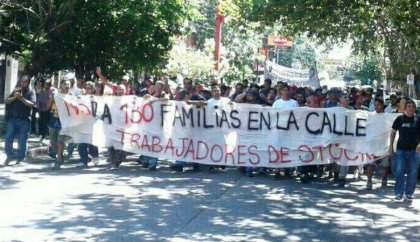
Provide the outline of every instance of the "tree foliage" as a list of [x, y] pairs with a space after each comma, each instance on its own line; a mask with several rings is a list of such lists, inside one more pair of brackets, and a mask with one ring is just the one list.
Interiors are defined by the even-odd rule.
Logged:
[[108, 75], [120, 75], [125, 69], [137, 70], [141, 68], [152, 68], [162, 61], [171, 46], [170, 38], [178, 33], [186, 14], [185, 1], [179, 0], [167, 0], [163, 1], [155, 0], [110, 0], [106, 1], [94, 0], [79, 1], [73, 0], [54, 0], [50, 1], [28, 0], [22, 1], [9, 1], [2, 5], [1, 25], [0, 32], [1, 51], [26, 59], [28, 64], [25, 68], [26, 72], [33, 74], [43, 71], [53, 71], [65, 68], [74, 68], [82, 73], [88, 70], [93, 70], [95, 66], [103, 66]]
[[171, 77], [175, 77], [182, 76], [182, 78], [188, 77], [194, 79], [211, 79], [213, 74], [214, 62], [212, 53], [204, 50], [195, 49], [187, 48], [181, 45], [176, 45], [169, 53], [169, 58], [164, 70], [165, 74]]
[[326, 0], [313, 1], [303, 0], [287, 0], [283, 1], [271, 0], [262, 1], [258, 0], [234, 0], [240, 9], [242, 18], [251, 21], [258, 21], [270, 25], [277, 21], [281, 22], [286, 32], [291, 36], [295, 34], [304, 34], [315, 37], [322, 42], [339, 41], [345, 41], [349, 38], [353, 40], [355, 52], [366, 53], [376, 50], [379, 45], [383, 47], [390, 62], [389, 77], [401, 81], [411, 69], [415, 69], [420, 74], [419, 64], [420, 44], [418, 37], [420, 22], [418, 16], [420, 2], [413, 0], [366, 0], [352, 1], [338, 0], [334, 1]]
[[377, 56], [372, 51], [367, 54], [363, 55], [355, 55], [351, 57], [347, 64], [347, 71], [344, 78], [348, 80], [360, 80], [362, 85], [371, 85], [374, 80], [381, 81], [383, 78], [383, 72], [380, 67], [381, 66]]

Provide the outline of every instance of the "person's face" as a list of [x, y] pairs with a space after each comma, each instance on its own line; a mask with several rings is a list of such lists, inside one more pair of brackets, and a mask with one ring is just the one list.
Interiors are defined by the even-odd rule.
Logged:
[[359, 96], [355, 98], [355, 104], [360, 106], [361, 104], [362, 106], [362, 98], [363, 97]]
[[255, 96], [249, 93], [246, 95], [246, 102], [249, 103], [254, 103], [256, 99]]
[[264, 82], [264, 89], [269, 89], [271, 87], [271, 83], [267, 82]]
[[60, 88], [61, 93], [66, 94], [67, 94], [70, 88], [70, 83], [69, 81], [65, 81], [61, 83]]
[[315, 107], [316, 105], [315, 106], [315, 101], [314, 96], [311, 95], [307, 97], [307, 106], [310, 107]]
[[183, 85], [184, 83], [184, 89], [187, 90], [191, 90], [192, 88], [192, 82], [189, 80], [184, 80]]
[[398, 104], [398, 108], [401, 112], [405, 111], [405, 109], [406, 99], [401, 99], [399, 103]]
[[372, 99], [372, 95], [370, 93], [366, 93], [365, 95], [365, 99], [366, 101], [370, 101]]
[[44, 90], [48, 90], [47, 91], [50, 89], [51, 85], [51, 83], [45, 83], [44, 86]]
[[37, 81], [36, 83], [36, 87], [39, 89], [42, 88], [42, 82], [41, 81]]
[[125, 93], [125, 89], [121, 87], [118, 87], [117, 92], [117, 96], [123, 96]]
[[92, 95], [93, 93], [93, 86], [89, 85], [86, 85], [84, 89], [85, 89], [85, 95]]
[[384, 105], [381, 103], [377, 101], [374, 103], [375, 109], [375, 111], [378, 113], [383, 113], [384, 111]]
[[397, 105], [397, 101], [398, 101], [396, 97], [393, 96], [393, 98], [392, 96], [390, 100], [391, 104], [392, 105], [394, 106]]
[[212, 91], [213, 98], [218, 99], [220, 98], [220, 88], [216, 87], [214, 87], [213, 86]]
[[156, 94], [160, 95], [163, 90], [164, 86], [160, 84], [158, 84], [156, 85], [155, 86], [154, 90], [155, 94]]
[[406, 105], [405, 108], [405, 114], [410, 117], [414, 116], [414, 115], [416, 109], [416, 105], [414, 103], [410, 103]]
[[281, 90], [281, 94], [282, 98], [289, 98], [290, 96], [290, 89], [288, 88], [282, 88]]
[[29, 81], [27, 80], [23, 80], [25, 79], [21, 80], [20, 87], [21, 85], [21, 89], [25, 90], [29, 88]]
[[276, 95], [276, 94], [275, 90], [270, 90], [267, 95], [267, 99], [270, 100], [274, 100]]
[[349, 103], [349, 97], [347, 95], [343, 95], [340, 99], [340, 106], [345, 107], [347, 107]]
[[240, 94], [243, 93], [244, 89], [245, 88], [241, 85], [237, 85], [235, 89], [236, 94]]
[[83, 88], [83, 84], [82, 80], [78, 80], [77, 83], [77, 87], [79, 88]]
[[305, 99], [303, 95], [299, 93], [298, 95], [297, 93], [296, 100], [298, 103], [299, 104], [301, 105], [305, 103]]
[[147, 89], [148, 94], [153, 95], [155, 91], [155, 86], [154, 85], [150, 85]]

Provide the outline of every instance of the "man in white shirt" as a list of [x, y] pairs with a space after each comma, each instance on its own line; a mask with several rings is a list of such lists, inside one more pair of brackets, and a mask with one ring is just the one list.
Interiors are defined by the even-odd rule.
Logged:
[[[286, 84], [280, 87], [281, 98], [274, 102], [272, 106], [273, 108], [277, 108], [281, 110], [293, 109], [299, 106], [296, 100], [291, 99], [290, 91], [290, 87]], [[280, 169], [276, 169], [275, 174], [275, 179], [279, 179], [280, 177]], [[286, 168], [285, 171], [286, 176], [290, 176], [291, 170], [290, 168]]]
[[70, 78], [71, 88], [69, 90], [69, 94], [73, 95], [74, 96], [80, 96], [84, 94], [84, 90], [82, 89], [83, 84], [82, 80], [78, 81], [77, 80], [77, 85], [76, 82], [76, 78], [74, 77], [72, 78]]
[[297, 102], [297, 101], [294, 100], [290, 98], [290, 88], [287, 84], [281, 87], [280, 86], [281, 97], [279, 100], [275, 101], [272, 107], [275, 108], [281, 109], [282, 110], [294, 108], [299, 106]]
[[395, 112], [398, 108], [398, 100], [396, 95], [395, 94], [391, 94], [390, 97], [390, 102], [389, 107], [388, 105], [385, 109], [385, 113], [391, 113]]
[[228, 105], [231, 100], [229, 98], [221, 96], [220, 88], [218, 85], [214, 85], [211, 87], [212, 95], [213, 97], [207, 101], [207, 105], [210, 106], [217, 106], [222, 108]]

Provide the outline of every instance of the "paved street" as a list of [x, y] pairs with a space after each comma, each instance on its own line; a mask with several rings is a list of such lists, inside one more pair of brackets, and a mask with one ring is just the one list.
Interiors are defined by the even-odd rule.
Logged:
[[[197, 173], [189, 170], [181, 174], [170, 171], [167, 163], [162, 162], [155, 173], [139, 167], [135, 162], [124, 163], [121, 170], [113, 171], [105, 171], [105, 159], [99, 166], [83, 170], [76, 168], [76, 159], [66, 165], [59, 171], [51, 171], [51, 160], [45, 157], [39, 157], [28, 164], [0, 168], [0, 241], [220, 241], [402, 241], [417, 241], [420, 236], [420, 199], [417, 191], [417, 200], [396, 204], [392, 202], [392, 187], [380, 189], [380, 181], [376, 180], [372, 193], [364, 190], [365, 181], [351, 182], [349, 188], [341, 189], [321, 180], [305, 186], [294, 180], [273, 180], [272, 177], [257, 175], [253, 178], [242, 176], [235, 168], [213, 174], [202, 171]], [[4, 158], [3, 150], [0, 158]]]

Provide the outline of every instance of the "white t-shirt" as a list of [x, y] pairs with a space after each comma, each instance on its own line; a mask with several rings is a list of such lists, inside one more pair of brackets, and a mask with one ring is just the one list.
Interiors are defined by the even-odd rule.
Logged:
[[77, 87], [74, 87], [69, 89], [69, 93], [75, 96], [78, 96], [83, 95], [83, 90]]
[[392, 108], [392, 106], [390, 103], [389, 106], [386, 107], [384, 111], [386, 112], [384, 113], [391, 113], [397, 110], [397, 108]]
[[298, 102], [292, 99], [286, 101], [282, 99], [278, 99], [280, 100], [275, 101], [272, 106], [273, 108], [284, 109], [289, 109], [293, 108], [298, 107]]
[[212, 98], [207, 101], [207, 105], [210, 106], [217, 106], [222, 108], [226, 107], [231, 100], [228, 98], [224, 97], [220, 97], [220, 98], [221, 99], [217, 100], [213, 98]]

